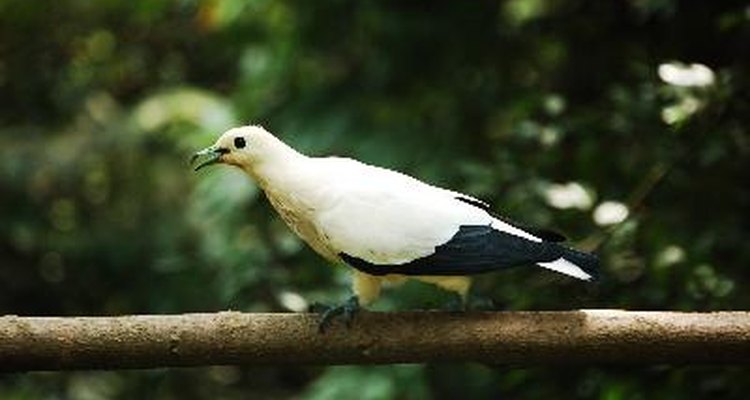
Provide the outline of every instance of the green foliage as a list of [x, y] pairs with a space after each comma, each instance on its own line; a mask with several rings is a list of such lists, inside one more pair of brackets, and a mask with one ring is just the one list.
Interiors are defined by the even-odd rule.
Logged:
[[417, 366], [397, 366], [353, 367], [331, 367], [310, 386], [303, 396], [310, 400], [323, 400], [335, 398], [355, 398], [365, 400], [373, 400], [395, 398], [424, 399], [430, 397], [424, 368]]
[[[748, 284], [750, 187], [746, 183], [750, 157], [748, 78], [748, 9], [742, 2], [679, 2], [671, 0], [553, 2], [548, 0], [381, 2], [229, 0], [189, 1], [64, 0], [48, 4], [18, 0], [0, 1], [0, 314], [79, 315], [235, 310], [274, 311], [302, 309], [306, 300], [332, 300], [346, 296], [346, 271], [328, 267], [283, 226], [254, 185], [238, 171], [218, 167], [194, 174], [186, 163], [190, 153], [211, 143], [227, 126], [259, 122], [305, 153], [346, 155], [404, 171], [428, 181], [475, 195], [496, 204], [494, 209], [516, 220], [558, 228], [582, 246], [597, 246], [604, 262], [604, 281], [593, 289], [544, 271], [519, 270], [480, 277], [475, 289], [509, 309], [612, 308], [702, 310], [749, 308]], [[507, 369], [474, 365], [430, 365], [405, 367], [271, 368], [209, 368], [193, 370], [15, 375], [0, 377], [0, 398], [245, 398], [250, 397], [475, 398], [520, 397], [543, 398], [744, 398], [750, 387], [741, 369], [649, 368]], [[443, 293], [419, 283], [388, 291], [376, 309], [436, 307], [446, 299]]]

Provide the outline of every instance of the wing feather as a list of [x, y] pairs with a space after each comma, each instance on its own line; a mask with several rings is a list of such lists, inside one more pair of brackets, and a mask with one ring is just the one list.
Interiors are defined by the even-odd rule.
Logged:
[[[362, 260], [361, 265], [388, 266], [406, 266], [404, 274], [412, 270], [417, 274], [467, 274], [466, 267], [478, 271], [534, 260], [527, 255], [522, 256], [523, 251], [540, 250], [528, 243], [543, 243], [542, 239], [504, 221], [495, 218], [484, 209], [487, 205], [471, 198], [457, 199], [457, 193], [432, 186], [400, 173], [344, 159], [329, 159], [330, 166], [325, 175], [331, 177], [326, 189], [331, 200], [316, 213], [315, 223], [330, 248], [344, 260]], [[428, 261], [411, 262], [431, 256], [436, 257], [438, 247], [444, 250], [440, 260], [428, 259], [435, 270], [427, 271]], [[492, 247], [508, 249], [506, 254], [489, 254]], [[508, 242], [503, 246], [498, 246], [498, 237]], [[473, 226], [478, 228], [464, 229], [461, 226]], [[492, 231], [503, 235], [494, 238]], [[465, 258], [468, 253], [473, 253], [473, 257]]]
[[391, 264], [379, 264], [342, 252], [339, 255], [347, 264], [364, 272], [375, 275], [395, 274], [412, 275], [438, 275], [442, 276], [478, 274], [516, 266], [529, 265], [541, 262], [551, 262], [561, 257], [565, 249], [553, 243], [532, 241], [509, 233], [500, 231], [489, 225], [465, 225], [460, 227], [456, 234], [446, 243], [436, 246], [432, 254], [403, 263]]

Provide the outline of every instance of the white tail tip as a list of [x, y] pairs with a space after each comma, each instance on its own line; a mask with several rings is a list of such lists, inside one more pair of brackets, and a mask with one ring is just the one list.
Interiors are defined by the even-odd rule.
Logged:
[[555, 260], [550, 262], [541, 262], [536, 264], [541, 267], [583, 280], [588, 281], [592, 280], [592, 276], [576, 265], [569, 261], [563, 258], [559, 258]]

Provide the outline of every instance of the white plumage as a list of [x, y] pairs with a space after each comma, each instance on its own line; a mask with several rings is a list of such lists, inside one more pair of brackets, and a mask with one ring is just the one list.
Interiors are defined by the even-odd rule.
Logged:
[[271, 203], [291, 229], [321, 255], [332, 262], [347, 264], [354, 268], [353, 290], [361, 303], [367, 304], [377, 299], [382, 281], [398, 281], [410, 277], [435, 284], [466, 297], [470, 283], [470, 275], [522, 264], [535, 264], [579, 279], [591, 280], [597, 258], [545, 240], [543, 232], [533, 233], [491, 215], [484, 203], [467, 195], [436, 187], [395, 171], [368, 165], [351, 159], [334, 157], [321, 158], [307, 157], [297, 152], [259, 126], [246, 126], [226, 131], [214, 146], [196, 154], [210, 158], [196, 168], [215, 163], [225, 163], [240, 167], [259, 183]]

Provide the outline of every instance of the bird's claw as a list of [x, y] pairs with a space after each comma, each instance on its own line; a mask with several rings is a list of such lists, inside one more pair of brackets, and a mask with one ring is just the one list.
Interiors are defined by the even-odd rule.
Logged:
[[313, 313], [323, 313], [327, 311], [327, 310], [331, 308], [332, 307], [328, 305], [323, 303], [317, 302], [312, 302], [308, 307], [308, 312]]
[[310, 307], [310, 311], [322, 313], [321, 319], [318, 326], [318, 332], [323, 333], [332, 324], [333, 320], [340, 316], [342, 317], [344, 322], [348, 328], [350, 328], [353, 320], [360, 308], [359, 301], [357, 296], [352, 296], [345, 303], [335, 306], [329, 306], [318, 303], [313, 303]]

